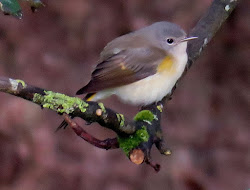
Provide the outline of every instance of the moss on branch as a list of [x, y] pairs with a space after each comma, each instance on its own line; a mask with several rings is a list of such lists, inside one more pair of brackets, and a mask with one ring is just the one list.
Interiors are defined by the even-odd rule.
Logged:
[[123, 136], [118, 136], [118, 140], [120, 148], [124, 151], [127, 156], [129, 156], [129, 154], [133, 149], [137, 147], [143, 142], [147, 142], [149, 140], [149, 136], [150, 136], [147, 130], [146, 126], [142, 126], [142, 128], [137, 130], [135, 133], [128, 136], [122, 137]]
[[47, 90], [44, 91], [45, 95], [42, 95], [38, 93], [35, 93], [33, 98], [33, 102], [36, 103], [40, 104], [43, 108], [47, 108], [55, 111], [60, 114], [65, 113], [69, 114], [74, 112], [78, 107], [82, 113], [86, 112], [86, 108], [90, 105], [89, 104], [79, 98], [75, 97], [70, 97], [60, 93], [56, 93], [51, 91], [46, 91]]

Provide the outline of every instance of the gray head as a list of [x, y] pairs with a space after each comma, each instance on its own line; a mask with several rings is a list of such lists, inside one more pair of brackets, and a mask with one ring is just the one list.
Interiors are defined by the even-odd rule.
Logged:
[[196, 37], [186, 38], [187, 35], [183, 29], [179, 26], [173, 23], [168, 22], [164, 21], [160, 21], [162, 22], [157, 22], [151, 25], [140, 30], [140, 31], [144, 33], [144, 34], [151, 43], [157, 46], [160, 46], [167, 51], [176, 49], [178, 45], [183, 43], [182, 47], [184, 47], [184, 45], [186, 50], [186, 41], [193, 39], [197, 38]]
[[162, 22], [157, 22], [149, 26], [148, 25], [149, 30], [153, 30], [156, 35], [157, 39], [158, 37], [160, 41], [161, 39], [162, 38], [166, 38], [167, 36], [175, 38], [182, 38], [186, 37], [186, 34], [184, 30], [179, 26], [173, 23], [168, 22], [164, 21], [160, 21]]

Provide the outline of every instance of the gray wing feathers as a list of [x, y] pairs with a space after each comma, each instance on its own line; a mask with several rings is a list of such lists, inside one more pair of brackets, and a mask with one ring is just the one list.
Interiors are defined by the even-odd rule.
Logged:
[[[147, 77], [156, 73], [157, 67], [166, 55], [164, 51], [158, 48], [152, 47], [148, 48], [130, 48], [126, 50], [119, 49], [119, 51], [114, 49], [108, 51], [113, 51], [114, 53], [109, 55], [111, 56], [104, 56], [110, 53], [106, 51], [106, 54], [101, 56], [101, 60], [102, 60], [96, 67], [92, 74], [91, 81], [84, 87], [80, 89], [77, 93], [78, 94], [88, 93], [100, 91], [105, 89], [112, 88], [132, 83]], [[107, 51], [107, 48], [103, 50]], [[115, 54], [116, 53], [114, 51], [119, 52]], [[106, 58], [104, 61], [102, 59]]]

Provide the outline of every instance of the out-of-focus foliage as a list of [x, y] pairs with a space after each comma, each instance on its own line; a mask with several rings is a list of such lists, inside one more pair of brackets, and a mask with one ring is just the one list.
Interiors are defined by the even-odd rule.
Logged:
[[12, 15], [20, 19], [22, 18], [22, 13], [21, 8], [17, 0], [0, 0], [0, 2], [1, 10], [2, 10], [4, 14], [8, 15]]
[[45, 6], [42, 2], [43, 1], [37, 0], [25, 0], [29, 2], [32, 10], [34, 12], [39, 8]]
[[[0, 4], [1, 10], [2, 10], [4, 14], [8, 15], [12, 15], [19, 19], [21, 19], [23, 15], [19, 2], [16, 0], [0, 0]], [[44, 4], [39, 0], [23, 0], [29, 2], [31, 9], [34, 12], [39, 8], [44, 6]]]

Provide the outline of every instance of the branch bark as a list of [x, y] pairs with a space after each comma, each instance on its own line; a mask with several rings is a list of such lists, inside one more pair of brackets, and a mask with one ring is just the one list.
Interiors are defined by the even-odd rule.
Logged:
[[221, 27], [228, 17], [236, 7], [240, 0], [214, 0], [210, 7], [206, 13], [199, 21], [194, 28], [190, 31], [190, 36], [196, 36], [199, 38], [196, 40], [190, 41], [188, 44], [187, 51], [189, 59], [188, 62], [187, 68], [190, 68], [192, 64], [200, 55], [203, 50]]
[[[161, 120], [161, 113], [165, 102], [171, 99], [171, 95], [167, 96], [161, 101], [145, 107], [142, 107], [140, 112], [137, 113], [133, 120], [128, 119], [122, 114], [116, 112], [106, 107], [102, 103], [92, 102], [87, 102], [75, 97], [69, 97], [65, 95], [46, 90], [26, 84], [23, 80], [16, 80], [8, 78], [0, 77], [0, 91], [8, 93], [25, 99], [33, 102], [39, 105], [43, 108], [48, 108], [53, 110], [60, 114], [67, 114], [74, 117], [80, 117], [89, 123], [97, 122], [102, 126], [110, 129], [116, 132], [118, 136], [116, 139], [109, 139], [102, 141], [99, 140], [86, 133], [78, 124], [74, 122], [67, 116], [65, 116], [66, 120], [76, 134], [88, 142], [98, 147], [107, 149], [120, 147], [130, 159], [130, 160], [136, 164], [146, 163], [153, 167], [157, 171], [159, 171], [160, 165], [151, 163], [150, 154], [151, 148], [155, 143], [161, 154], [167, 155], [171, 154], [170, 150], [166, 147], [166, 142], [164, 141], [160, 124]], [[203, 50], [213, 37], [237, 5], [238, 1], [236, 0], [214, 0], [214, 1], [206, 13], [192, 30], [189, 36], [195, 36], [199, 38], [189, 42], [187, 50], [188, 56], [189, 57], [186, 71], [190, 68], [193, 63], [200, 55]]]

